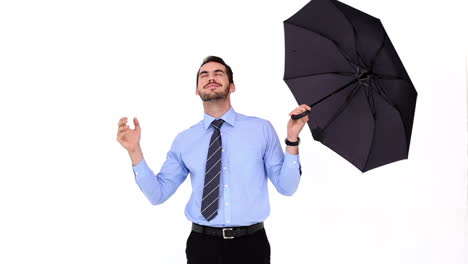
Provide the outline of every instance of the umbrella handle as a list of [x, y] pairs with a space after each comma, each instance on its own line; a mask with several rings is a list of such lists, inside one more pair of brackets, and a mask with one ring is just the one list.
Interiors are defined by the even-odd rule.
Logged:
[[301, 118], [310, 114], [310, 112], [311, 111], [307, 110], [306, 111], [300, 114], [296, 115], [292, 115], [291, 118], [291, 119], [296, 120]]

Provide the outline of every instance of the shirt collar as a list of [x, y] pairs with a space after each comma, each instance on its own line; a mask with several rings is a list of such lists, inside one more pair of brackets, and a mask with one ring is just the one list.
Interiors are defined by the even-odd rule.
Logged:
[[[232, 126], [234, 126], [235, 122], [236, 113], [232, 107], [230, 107], [230, 109], [219, 119], [223, 119], [224, 121]], [[203, 120], [205, 129], [208, 129], [213, 120], [217, 119], [216, 118], [211, 116], [206, 113], [204, 113], [204, 118]]]

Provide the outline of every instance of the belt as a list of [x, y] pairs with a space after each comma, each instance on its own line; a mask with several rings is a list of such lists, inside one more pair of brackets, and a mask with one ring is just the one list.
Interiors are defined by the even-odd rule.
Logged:
[[192, 230], [196, 232], [205, 234], [213, 236], [223, 237], [225, 239], [231, 239], [240, 237], [252, 234], [264, 228], [263, 222], [262, 222], [249, 226], [237, 227], [219, 228], [200, 225], [193, 223], [192, 226]]

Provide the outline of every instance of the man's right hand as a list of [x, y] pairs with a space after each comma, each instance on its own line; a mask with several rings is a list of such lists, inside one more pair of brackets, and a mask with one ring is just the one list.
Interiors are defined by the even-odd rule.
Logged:
[[135, 127], [134, 129], [130, 129], [130, 128], [127, 124], [127, 117], [124, 117], [119, 120], [118, 127], [117, 140], [128, 152], [132, 160], [133, 165], [137, 164], [143, 159], [143, 155], [140, 147], [141, 129], [138, 119], [135, 117], [133, 120]]

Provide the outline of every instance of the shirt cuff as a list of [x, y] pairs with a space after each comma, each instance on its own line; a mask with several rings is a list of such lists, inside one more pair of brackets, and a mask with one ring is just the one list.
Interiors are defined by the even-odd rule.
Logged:
[[141, 175], [143, 175], [146, 170], [147, 170], [148, 166], [145, 160], [143, 158], [137, 165], [133, 166], [132, 166], [135, 177]]
[[290, 154], [290, 153], [286, 151], [285, 153], [284, 162], [288, 168], [295, 168], [300, 169], [301, 165], [300, 163], [299, 154], [294, 154], [296, 155]]

